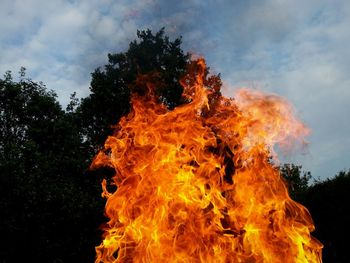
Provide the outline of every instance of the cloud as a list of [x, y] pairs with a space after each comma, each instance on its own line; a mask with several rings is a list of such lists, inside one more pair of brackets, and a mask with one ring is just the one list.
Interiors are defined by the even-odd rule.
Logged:
[[22, 65], [28, 69], [29, 77], [43, 81], [51, 89], [55, 90], [63, 104], [67, 104], [70, 92], [77, 91], [79, 96], [86, 96], [88, 92], [90, 73], [97, 67], [106, 63], [106, 56], [108, 52], [116, 52], [125, 49], [129, 41], [135, 38], [137, 26], [135, 21], [130, 20], [130, 10], [135, 7], [133, 2], [120, 2], [116, 4], [112, 1], [89, 1], [89, 4], [85, 1], [42, 1], [38, 0], [20, 1], [9, 1], [5, 0], [0, 3], [1, 14], [8, 23], [2, 23], [0, 29], [2, 33], [0, 39], [0, 73], [9, 70], [17, 72]]
[[126, 51], [129, 42], [135, 39], [137, 29], [151, 28], [155, 31], [165, 26], [168, 34], [173, 38], [182, 35], [184, 49], [205, 56], [213, 72], [222, 73], [226, 95], [232, 95], [237, 87], [244, 86], [252, 87], [283, 95], [294, 104], [301, 117], [312, 130], [308, 155], [291, 156], [291, 160], [299, 162], [316, 176], [331, 176], [340, 169], [346, 168], [350, 153], [350, 123], [347, 119], [350, 112], [348, 105], [350, 98], [350, 71], [348, 45], [350, 41], [350, 2], [338, 0], [312, 0], [308, 1], [264, 0], [231, 1], [227, 0], [206, 1], [192, 0], [163, 1], [155, 0], [128, 1], [98, 0], [85, 1], [81, 0], [29, 0], [25, 1], [13, 0], [1, 0], [0, 5], [0, 15], [5, 23], [0, 23], [0, 74], [9, 69], [16, 73], [22, 65], [27, 67], [29, 76], [47, 84], [48, 88], [56, 91], [62, 104], [67, 104], [70, 94], [76, 90], [80, 97], [87, 96], [91, 73], [96, 67], [105, 65], [107, 53]]
[[[314, 132], [310, 137], [310, 145], [309, 154], [289, 159], [303, 164], [304, 168], [312, 171], [315, 176], [325, 177], [334, 175], [338, 171], [345, 168], [348, 164], [350, 144], [348, 135], [350, 131], [350, 123], [346, 120], [350, 110], [347, 105], [350, 98], [350, 75], [350, 66], [345, 62], [349, 60], [349, 54], [346, 50], [347, 44], [350, 40], [350, 33], [346, 28], [350, 26], [349, 13], [349, 5], [344, 2], [337, 2], [338, 6], [326, 1], [306, 6], [300, 5], [296, 2], [282, 10], [274, 4], [267, 8], [267, 0], [260, 9], [262, 17], [257, 18], [253, 15], [257, 6], [247, 11], [248, 17], [252, 20], [247, 27], [252, 31], [250, 41], [246, 34], [242, 37], [244, 44], [243, 48], [239, 43], [232, 50], [240, 50], [231, 53], [231, 57], [221, 61], [216, 58], [212, 60], [212, 64], [221, 66], [224, 78], [233, 88], [241, 85], [255, 87], [279, 94], [288, 98], [295, 106], [301, 116]], [[274, 10], [273, 12], [279, 13], [275, 21], [265, 21], [264, 10]], [[279, 16], [285, 17], [294, 23], [278, 21]], [[227, 48], [223, 48], [219, 51], [228, 56]], [[291, 17], [290, 13], [297, 13], [298, 17]], [[297, 8], [303, 10], [302, 15], [298, 14]], [[263, 36], [257, 35], [256, 31], [263, 32]]]

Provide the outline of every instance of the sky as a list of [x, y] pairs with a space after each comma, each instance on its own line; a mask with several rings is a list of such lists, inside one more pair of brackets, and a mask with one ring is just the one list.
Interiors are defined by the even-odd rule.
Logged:
[[246, 87], [277, 94], [284, 97], [294, 105], [296, 113], [311, 130], [311, 134], [307, 139], [309, 143], [307, 150], [293, 153], [282, 160], [302, 165], [304, 170], [311, 171], [313, 177], [323, 179], [334, 176], [338, 171], [350, 168], [350, 6], [350, 1], [330, 0], [207, 0], [162, 0], [75, 0], [0, 0], [0, 76], [10, 69], [16, 75], [22, 65], [26, 68], [28, 77], [46, 84], [47, 88], [56, 91], [59, 100], [63, 106], [68, 103], [70, 95], [75, 91], [80, 98], [89, 95], [90, 72], [107, 63], [107, 54], [126, 51], [130, 41], [136, 39], [136, 30], [149, 28], [155, 32], [164, 27], [170, 38], [183, 37], [183, 50], [205, 57], [212, 73], [220, 73], [224, 84], [224, 95], [232, 97], [237, 88]]

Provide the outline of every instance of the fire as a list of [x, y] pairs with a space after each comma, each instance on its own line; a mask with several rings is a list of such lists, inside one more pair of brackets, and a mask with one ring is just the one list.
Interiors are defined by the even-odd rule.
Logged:
[[[109, 220], [105, 230], [103, 242], [96, 248], [97, 254], [96, 262], [322, 262], [321, 256], [322, 244], [309, 234], [315, 229], [311, 217], [306, 208], [291, 199], [278, 171], [271, 161], [276, 155], [273, 150], [274, 145], [287, 146], [308, 134], [308, 129], [294, 116], [290, 104], [278, 97], [247, 90], [240, 90], [234, 99], [225, 98], [216, 90], [209, 87], [204, 59], [199, 59], [182, 82], [185, 96], [189, 102], [170, 111], [160, 103], [154, 91], [157, 84], [148, 76], [140, 76], [136, 85], [144, 92], [134, 92], [132, 99], [132, 112], [121, 120], [114, 135], [105, 140], [105, 149], [96, 156], [92, 167], [108, 166], [116, 170], [111, 182], [103, 181], [103, 194], [107, 199], [105, 212]], [[117, 190], [111, 192], [110, 185], [115, 185]]]

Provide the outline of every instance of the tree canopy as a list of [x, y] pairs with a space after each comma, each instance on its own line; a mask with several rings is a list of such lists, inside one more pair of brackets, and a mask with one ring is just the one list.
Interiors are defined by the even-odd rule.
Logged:
[[25, 72], [23, 68], [20, 73], [20, 81], [14, 81], [10, 72], [5, 73], [4, 79], [0, 79], [0, 112], [1, 116], [0, 133], [0, 179], [1, 195], [0, 199], [1, 219], [0, 230], [2, 234], [1, 242], [2, 248], [0, 254], [1, 259], [16, 262], [27, 257], [41, 261], [59, 259], [61, 254], [75, 258], [79, 249], [87, 248], [92, 242], [88, 243], [82, 238], [81, 233], [91, 237], [98, 225], [85, 220], [89, 216], [95, 216], [96, 210], [102, 211], [102, 207], [94, 195], [86, 189], [93, 189], [82, 176], [87, 164], [81, 151], [81, 136], [71, 113], [62, 110], [55, 93], [47, 90], [44, 85], [25, 78]]
[[302, 171], [302, 166], [288, 163], [285, 163], [287, 164], [283, 164], [280, 168], [280, 171], [281, 175], [286, 182], [291, 198], [299, 202], [305, 199], [305, 195], [309, 187], [310, 180], [312, 177], [310, 172]]
[[18, 82], [14, 80], [11, 72], [7, 72], [0, 81], [0, 112], [1, 116], [0, 137], [0, 203], [1, 215], [0, 230], [2, 234], [0, 259], [7, 262], [26, 260], [49, 262], [60, 260], [65, 262], [76, 261], [87, 262], [94, 258], [94, 247], [99, 241], [98, 227], [103, 223], [103, 201], [100, 196], [100, 179], [97, 175], [102, 171], [89, 171], [89, 166], [95, 153], [103, 144], [107, 136], [113, 131], [113, 127], [123, 115], [130, 111], [130, 92], [138, 88], [138, 77], [147, 74], [152, 74], [161, 84], [157, 90], [160, 100], [171, 109], [182, 102], [182, 87], [179, 82], [189, 63], [189, 55], [184, 53], [181, 48], [181, 37], [172, 41], [167, 37], [163, 29], [154, 34], [149, 30], [137, 32], [138, 40], [131, 42], [128, 51], [115, 54], [108, 54], [108, 64], [95, 70], [91, 76], [90, 95], [80, 101], [73, 94], [66, 110], [62, 109], [54, 92], [46, 89], [45, 85], [26, 78], [25, 69], [21, 69]]
[[324, 262], [349, 262], [348, 241], [350, 234], [348, 225], [350, 221], [350, 208], [349, 203], [350, 191], [350, 170], [346, 171], [341, 171], [332, 178], [317, 182], [309, 187], [306, 192], [302, 202], [309, 210], [313, 217], [316, 228], [314, 235], [324, 243], [323, 258]]
[[130, 108], [130, 94], [131, 90], [138, 89], [137, 81], [139, 76], [152, 73], [158, 79], [158, 83], [162, 83], [158, 89], [160, 99], [170, 108], [172, 108], [182, 103], [182, 87], [179, 82], [180, 78], [185, 74], [187, 66], [189, 62], [189, 55], [184, 53], [181, 48], [181, 37], [170, 42], [169, 37], [165, 36], [164, 29], [162, 29], [154, 35], [150, 30], [140, 31], [137, 32], [138, 40], [131, 42], [127, 51], [116, 54], [108, 54], [108, 64], [103, 69], [98, 68], [92, 73], [92, 77], [90, 89], [90, 95], [82, 100], [77, 110], [81, 121], [82, 132], [86, 139], [87, 143], [91, 148], [92, 153], [96, 153], [96, 150], [101, 147], [107, 136], [113, 130], [112, 125], [117, 123], [121, 117], [129, 112]]

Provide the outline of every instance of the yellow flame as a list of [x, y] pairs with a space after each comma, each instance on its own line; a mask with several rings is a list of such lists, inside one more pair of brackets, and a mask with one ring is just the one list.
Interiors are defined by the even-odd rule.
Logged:
[[[205, 85], [205, 61], [199, 58], [194, 72], [189, 72], [187, 81], [183, 81], [184, 93], [191, 102], [169, 111], [162, 104], [157, 104], [153, 95], [139, 96], [135, 93], [132, 98], [133, 111], [121, 120], [119, 129], [106, 140], [105, 147], [110, 153], [100, 152], [92, 163], [95, 167], [107, 165], [115, 169], [113, 180], [118, 189], [111, 193], [107, 191], [107, 182], [103, 182], [103, 194], [107, 199], [105, 212], [109, 220], [101, 245], [96, 248], [96, 262], [321, 262], [322, 245], [309, 234], [314, 228], [310, 214], [303, 206], [291, 200], [279, 173], [269, 160], [275, 144], [284, 145], [308, 134], [309, 130], [293, 116], [293, 111], [289, 103], [279, 97], [248, 90], [240, 90], [234, 100], [219, 96], [214, 104], [210, 99], [211, 91]], [[151, 94], [154, 84], [147, 82], [147, 87]]]

